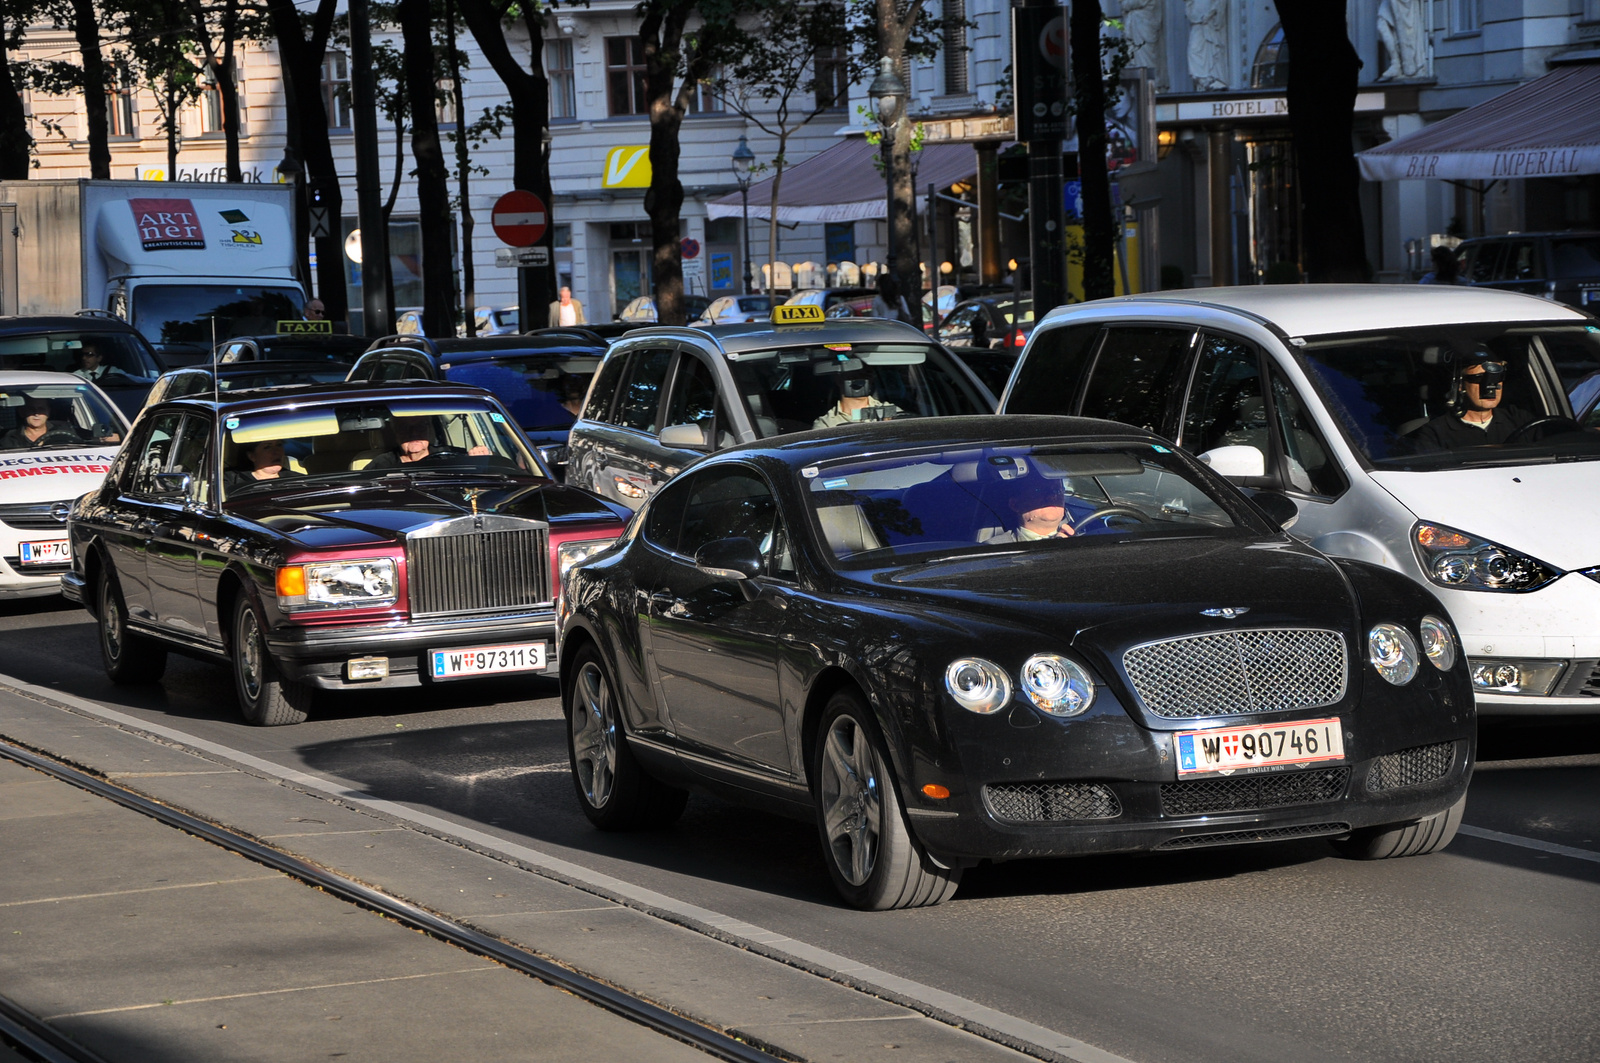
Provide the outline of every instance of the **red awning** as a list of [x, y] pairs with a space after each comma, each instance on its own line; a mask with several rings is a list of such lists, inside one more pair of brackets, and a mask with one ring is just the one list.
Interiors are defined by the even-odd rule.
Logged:
[[1420, 178], [1487, 180], [1600, 173], [1600, 63], [1566, 66], [1402, 138], [1358, 154], [1362, 177], [1375, 181]]
[[[886, 217], [886, 179], [873, 163], [880, 150], [861, 137], [850, 137], [803, 162], [786, 169], [781, 177], [778, 221], [814, 223], [882, 219]], [[930, 182], [942, 189], [976, 174], [976, 152], [970, 143], [929, 144], [913, 155], [917, 196], [923, 197]], [[771, 178], [752, 185], [748, 191], [750, 217], [766, 219], [771, 216]], [[742, 214], [741, 195], [736, 192], [708, 202], [707, 211], [709, 218], [738, 217]]]

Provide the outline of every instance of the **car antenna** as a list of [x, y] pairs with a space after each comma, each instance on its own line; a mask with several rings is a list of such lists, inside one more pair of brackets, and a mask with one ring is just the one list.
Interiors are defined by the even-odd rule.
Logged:
[[216, 321], [215, 314], [211, 314], [210, 321], [212, 345], [211, 359], [213, 374], [213, 398], [215, 406], [220, 404], [216, 334]]

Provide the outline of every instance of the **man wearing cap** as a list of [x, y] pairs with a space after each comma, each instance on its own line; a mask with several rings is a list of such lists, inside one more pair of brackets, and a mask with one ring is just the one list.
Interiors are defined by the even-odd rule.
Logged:
[[1060, 481], [1036, 475], [1020, 481], [1009, 500], [1010, 507], [1017, 520], [1017, 528], [999, 533], [984, 540], [987, 544], [1031, 542], [1044, 539], [1072, 537], [1076, 532], [1067, 516], [1063, 487]]
[[1502, 443], [1535, 418], [1517, 406], [1503, 405], [1507, 362], [1485, 349], [1477, 349], [1463, 360], [1457, 376], [1458, 399], [1456, 409], [1434, 418], [1416, 432], [1415, 440], [1418, 451], [1431, 452]]

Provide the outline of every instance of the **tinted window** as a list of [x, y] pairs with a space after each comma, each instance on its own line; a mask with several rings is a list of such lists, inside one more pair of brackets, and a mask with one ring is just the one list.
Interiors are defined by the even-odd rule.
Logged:
[[1516, 281], [1540, 279], [1543, 271], [1537, 257], [1537, 246], [1533, 240], [1517, 240], [1506, 242], [1504, 253], [1497, 270], [1496, 279], [1502, 281]]
[[210, 470], [209, 459], [211, 440], [211, 422], [206, 418], [190, 415], [185, 420], [177, 443], [173, 448], [170, 462], [167, 471], [175, 473], [187, 473], [193, 477], [189, 498], [202, 503], [210, 501]]
[[1279, 445], [1287, 460], [1286, 472], [1290, 486], [1299, 491], [1324, 496], [1335, 496], [1344, 490], [1346, 482], [1321, 435], [1296, 391], [1275, 368], [1271, 372], [1273, 407]]
[[1161, 432], [1169, 403], [1185, 369], [1194, 334], [1192, 330], [1160, 327], [1136, 327], [1109, 329], [1096, 358], [1081, 410], [1084, 416], [1114, 420]]
[[[26, 370], [70, 372], [87, 377], [101, 387], [152, 383], [161, 374], [147, 348], [137, 336], [129, 333], [84, 331], [80, 332], [56, 332], [0, 337], [0, 370]], [[91, 352], [97, 355], [95, 368], [88, 367], [85, 356]]]
[[614, 422], [623, 426], [640, 430], [649, 430], [654, 428], [661, 399], [663, 386], [673, 353], [669, 350], [646, 350], [629, 355], [630, 368], [627, 380], [619, 397]]
[[1268, 428], [1257, 352], [1253, 346], [1230, 337], [1206, 335], [1187, 405], [1180, 443], [1196, 456], [1218, 447], [1230, 445], [1250, 445], [1261, 451], [1265, 458], [1269, 453]]
[[1467, 276], [1469, 280], [1475, 283], [1487, 283], [1496, 279], [1498, 265], [1504, 249], [1504, 244], [1498, 241], [1471, 246]]
[[300, 293], [296, 289], [254, 285], [230, 286], [146, 284], [134, 289], [131, 323], [153, 342], [203, 344], [209, 349], [213, 336], [220, 338], [275, 332], [277, 320], [300, 319]]
[[165, 414], [155, 419], [145, 437], [138, 462], [133, 466], [130, 493], [146, 495], [153, 494], [155, 490], [154, 475], [165, 470], [174, 440], [179, 431], [182, 416], [178, 414]]
[[765, 480], [752, 470], [735, 466], [708, 470], [692, 477], [681, 524], [681, 532], [676, 553], [692, 558], [703, 545], [725, 538], [741, 537], [750, 539], [761, 551], [769, 572], [786, 566], [788, 561], [775, 565], [776, 556], [787, 553], [778, 517], [776, 500]]
[[666, 485], [649, 501], [643, 529], [644, 538], [653, 545], [670, 552], [676, 550], [683, 509], [693, 483], [692, 478], [682, 478]]
[[1553, 238], [1550, 243], [1551, 265], [1551, 276], [1555, 279], [1591, 279], [1600, 277], [1600, 238], [1592, 237]]
[[583, 411], [583, 416], [587, 419], [604, 422], [610, 420], [609, 414], [612, 404], [612, 400], [617, 390], [627, 362], [625, 357], [612, 357], [605, 361]]
[[1079, 384], [1101, 330], [1097, 323], [1050, 329], [1035, 335], [1018, 371], [1016, 381], [1005, 407], [1006, 413], [1070, 414], [1074, 412], [1073, 404]]
[[574, 353], [501, 358], [451, 365], [444, 373], [446, 379], [484, 388], [495, 394], [508, 409], [519, 425], [528, 430], [567, 427], [575, 420], [575, 411], [583, 400], [600, 359], [599, 355]]
[[694, 424], [715, 434], [717, 447], [732, 445], [733, 438], [719, 404], [716, 385], [712, 368], [700, 358], [684, 355], [680, 360], [664, 427], [687, 424]]

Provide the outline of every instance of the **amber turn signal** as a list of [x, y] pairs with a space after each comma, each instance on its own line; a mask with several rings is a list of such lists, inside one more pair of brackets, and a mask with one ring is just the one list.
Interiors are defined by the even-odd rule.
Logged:
[[948, 798], [951, 795], [949, 789], [944, 786], [930, 782], [922, 787], [922, 793], [931, 798], [941, 800]]
[[305, 570], [302, 566], [287, 566], [278, 569], [276, 575], [276, 587], [278, 598], [297, 597], [302, 597], [306, 595], [307, 589]]

